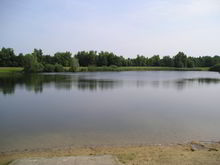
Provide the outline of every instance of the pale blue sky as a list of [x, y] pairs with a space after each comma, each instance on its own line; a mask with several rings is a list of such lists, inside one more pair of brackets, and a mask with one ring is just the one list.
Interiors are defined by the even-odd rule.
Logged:
[[164, 55], [174, 55], [179, 51], [183, 51], [189, 56], [220, 55], [220, 0], [0, 0], [0, 47], [13, 47], [16, 53], [24, 52], [25, 53], [31, 52], [35, 48], [42, 48], [45, 54], [52, 54], [58, 51], [70, 51], [74, 53], [83, 50], [99, 50], [112, 51], [119, 55], [127, 57], [134, 57], [138, 54], [149, 56], [157, 54]]

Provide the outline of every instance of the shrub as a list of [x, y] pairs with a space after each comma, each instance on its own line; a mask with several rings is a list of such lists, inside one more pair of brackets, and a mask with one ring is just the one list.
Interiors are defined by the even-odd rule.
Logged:
[[40, 63], [34, 63], [30, 69], [29, 71], [33, 73], [42, 72], [44, 71], [44, 66]]
[[55, 70], [55, 65], [50, 64], [46, 64], [44, 68], [44, 72], [54, 72]]
[[79, 67], [70, 67], [69, 71], [71, 72], [75, 72], [79, 71]]
[[86, 67], [80, 67], [79, 70], [81, 72], [87, 72], [88, 70], [88, 68]]
[[55, 72], [64, 72], [64, 70], [63, 66], [59, 64], [55, 64]]
[[32, 55], [26, 55], [24, 58], [24, 71], [30, 73], [32, 73], [43, 72], [44, 68], [44, 66], [40, 63], [37, 61], [37, 57]]
[[70, 64], [71, 65], [69, 71], [74, 72], [80, 71], [79, 70], [79, 64], [78, 59], [74, 58], [72, 58]]
[[119, 66], [113, 65], [108, 66], [112, 68], [117, 68]]
[[216, 71], [220, 72], [220, 64], [216, 64], [216, 65], [211, 67], [210, 70], [211, 71]]
[[88, 66], [88, 71], [92, 72], [97, 71], [97, 67], [95, 66]]

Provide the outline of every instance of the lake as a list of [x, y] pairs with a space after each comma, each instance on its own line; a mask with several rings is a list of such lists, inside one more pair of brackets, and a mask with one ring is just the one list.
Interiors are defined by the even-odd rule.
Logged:
[[75, 146], [106, 145], [126, 145], [179, 143], [186, 142], [193, 140], [220, 140], [220, 74], [213, 72], [195, 72], [191, 71], [187, 72], [167, 71], [140, 71], [138, 72], [100, 72], [45, 74], [26, 75], [18, 74], [0, 74], [0, 151], [18, 151], [28, 149], [38, 149]]

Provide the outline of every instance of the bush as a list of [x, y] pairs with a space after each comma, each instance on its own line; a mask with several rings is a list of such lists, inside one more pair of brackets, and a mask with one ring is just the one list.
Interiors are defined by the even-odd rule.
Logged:
[[69, 71], [71, 72], [75, 72], [79, 71], [79, 67], [70, 67]]
[[119, 66], [113, 65], [108, 66], [112, 68], [117, 68]]
[[79, 67], [79, 71], [82, 72], [87, 72], [88, 70], [88, 68], [86, 67]]
[[88, 66], [88, 71], [92, 72], [97, 71], [97, 67], [95, 66]]
[[44, 70], [44, 66], [40, 63], [34, 63], [29, 70], [29, 72], [35, 73], [39, 72], [43, 72]]
[[211, 67], [210, 70], [211, 71], [215, 71], [220, 72], [220, 64], [218, 64], [216, 65]]
[[79, 71], [79, 64], [78, 59], [74, 58], [72, 58], [70, 63], [70, 67], [69, 71], [71, 72], [75, 72]]
[[44, 66], [40, 63], [37, 61], [37, 57], [32, 55], [26, 55], [24, 58], [24, 71], [29, 73], [33, 73], [42, 72], [44, 71]]
[[64, 70], [63, 66], [59, 64], [55, 64], [55, 72], [64, 72]]
[[50, 64], [46, 64], [44, 68], [44, 72], [54, 72], [55, 70], [55, 65]]

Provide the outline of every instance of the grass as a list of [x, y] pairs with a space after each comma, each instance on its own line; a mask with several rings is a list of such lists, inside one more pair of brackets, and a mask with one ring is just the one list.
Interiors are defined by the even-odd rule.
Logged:
[[205, 71], [209, 69], [210, 68], [183, 68], [167, 67], [113, 67], [109, 66], [111, 67], [88, 67], [88, 71]]
[[24, 69], [21, 67], [0, 67], [0, 73], [11, 73], [16, 72], [20, 72]]
[[72, 156], [81, 156], [104, 155], [113, 155], [117, 157], [122, 164], [129, 165], [142, 165], [149, 164], [156, 165], [165, 164], [177, 165], [175, 164], [182, 165], [201, 165], [208, 165], [210, 164], [215, 165], [220, 165], [220, 143], [216, 144], [208, 144], [208, 147], [216, 148], [218, 150], [214, 151], [204, 150], [192, 151], [190, 144], [161, 145], [143, 146], [103, 146], [93, 147], [75, 148], [57, 149], [52, 149], [33, 151], [14, 152], [4, 153], [0, 153], [0, 165], [6, 165], [13, 160], [17, 159], [38, 157], [42, 157], [49, 158], [53, 157]]
[[[105, 67], [107, 66], [99, 67], [91, 66], [89, 67], [79, 67], [79, 72], [92, 72], [113, 71], [208, 71], [209, 69], [208, 67], [204, 67], [188, 68], [184, 68], [166, 67], [123, 67], [111, 66]], [[20, 72], [24, 69], [21, 67], [0, 67], [0, 73], [9, 73]], [[69, 67], [64, 67], [64, 70], [67, 71], [69, 70]]]
[[183, 68], [167, 67], [132, 67], [134, 66], [130, 67], [122, 67], [110, 66], [106, 67], [106, 66], [101, 67], [92, 66], [88, 67], [81, 67], [79, 68], [79, 72], [88, 72], [88, 71], [92, 72], [96, 72], [99, 71], [97, 72], [108, 71], [207, 71], [210, 69], [207, 67], [203, 67], [187, 68]]

